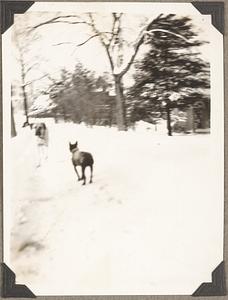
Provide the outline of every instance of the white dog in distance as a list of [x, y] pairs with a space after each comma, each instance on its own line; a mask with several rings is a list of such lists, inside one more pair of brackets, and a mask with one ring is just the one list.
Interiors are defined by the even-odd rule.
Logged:
[[43, 123], [39, 123], [33, 124], [32, 128], [35, 130], [35, 134], [37, 149], [37, 167], [40, 167], [43, 163], [48, 157], [48, 141], [49, 143], [48, 129], [45, 123], [41, 122]]

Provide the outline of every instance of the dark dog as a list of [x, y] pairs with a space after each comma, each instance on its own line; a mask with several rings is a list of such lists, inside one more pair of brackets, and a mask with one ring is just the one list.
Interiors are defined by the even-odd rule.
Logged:
[[[69, 143], [69, 148], [72, 154], [72, 161], [74, 168], [75, 171], [79, 180], [83, 180], [83, 185], [87, 184], [86, 183], [85, 169], [88, 165], [89, 166], [91, 171], [90, 178], [90, 183], [92, 183], [93, 173], [93, 166], [94, 162], [93, 158], [91, 154], [87, 152], [83, 152], [79, 151], [78, 146], [78, 142], [77, 142], [74, 144]], [[76, 166], [81, 166], [82, 170], [82, 176], [80, 177], [77, 170]]]
[[48, 130], [45, 124], [46, 123], [34, 123], [32, 127], [35, 131], [36, 141], [38, 153], [38, 160], [37, 165], [38, 167], [41, 165], [42, 161], [47, 159], [48, 153], [48, 143], [49, 139], [48, 134]]

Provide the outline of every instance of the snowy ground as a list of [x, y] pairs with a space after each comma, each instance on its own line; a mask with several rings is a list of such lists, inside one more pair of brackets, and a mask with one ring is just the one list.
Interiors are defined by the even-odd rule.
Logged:
[[[21, 130], [11, 143], [12, 168], [11, 197], [5, 200], [5, 206], [10, 201], [12, 209], [11, 213], [10, 266], [16, 274], [17, 282], [25, 284], [37, 295], [134, 294], [192, 294], [202, 282], [211, 281], [211, 271], [222, 261], [223, 201], [218, 181], [221, 176], [213, 149], [213, 142], [209, 135], [177, 136], [170, 137], [152, 134], [150, 130], [119, 132], [115, 129], [98, 127], [88, 128], [82, 125], [65, 124], [49, 125], [50, 137], [49, 158], [43, 166], [36, 168], [35, 161], [35, 150], [32, 133], [28, 128]], [[72, 165], [67, 142], [78, 140], [81, 150], [90, 151], [95, 158], [94, 175], [94, 183], [83, 186], [77, 181]]]

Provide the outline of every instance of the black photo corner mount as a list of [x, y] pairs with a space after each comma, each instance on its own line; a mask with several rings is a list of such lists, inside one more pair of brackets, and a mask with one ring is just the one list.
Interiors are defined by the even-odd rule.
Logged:
[[[25, 285], [20, 284], [16, 284], [15, 279], [16, 281], [16, 275], [5, 263], [1, 263], [2, 282], [1, 283], [1, 298], [37, 298]], [[14, 14], [22, 14], [26, 12], [32, 5], [35, 1], [1, 1], [1, 35], [9, 28], [13, 25], [14, 21]]]
[[225, 274], [225, 265], [223, 260], [212, 273], [212, 282], [208, 282], [202, 283], [192, 295], [192, 296], [196, 297], [205, 296], [225, 296], [226, 294]]
[[9, 27], [13, 25], [14, 21], [14, 14], [22, 14], [26, 12], [34, 3], [34, 1], [1, 1], [1, 34], [3, 34]]
[[222, 34], [224, 35], [224, 2], [201, 2], [196, 1], [190, 3], [202, 14], [205, 15], [211, 15], [212, 21], [212, 23], [217, 30]]
[[[192, 295], [193, 297], [208, 296], [225, 296], [226, 294], [225, 270], [225, 265], [223, 260], [212, 273], [212, 282], [208, 282], [202, 283]], [[211, 15], [212, 25], [224, 36], [224, 2], [207, 2], [195, 1], [190, 3], [202, 14], [205, 15]]]
[[2, 289], [1, 294], [2, 298], [36, 298], [36, 297], [28, 287], [25, 286], [27, 285], [17, 284], [15, 283], [16, 277], [15, 273], [4, 263], [1, 264], [2, 274]]

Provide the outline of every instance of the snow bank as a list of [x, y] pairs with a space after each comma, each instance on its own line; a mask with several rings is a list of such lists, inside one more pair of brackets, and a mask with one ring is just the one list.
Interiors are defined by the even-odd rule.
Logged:
[[[115, 128], [97, 127], [69, 124], [49, 124], [50, 138], [49, 159], [40, 169], [35, 168], [34, 156], [35, 150], [31, 131], [27, 128], [12, 140], [12, 159], [13, 163], [12, 182], [12, 192], [13, 210], [11, 244], [11, 267], [17, 275], [18, 282], [25, 284], [37, 295], [102, 295], [185, 294], [190, 294], [203, 282], [210, 281], [211, 271], [222, 258], [222, 195], [218, 184], [221, 179], [217, 161], [212, 150], [214, 146], [209, 135], [197, 136], [161, 136], [152, 134], [152, 130], [133, 130], [126, 132], [120, 132]], [[78, 140], [80, 150], [92, 152], [94, 159], [94, 183], [83, 187], [77, 180], [72, 166], [68, 143]], [[213, 251], [208, 251], [213, 244]]]

